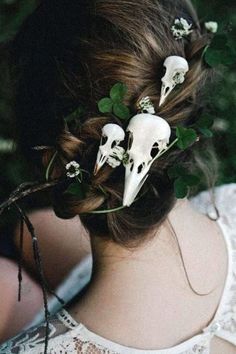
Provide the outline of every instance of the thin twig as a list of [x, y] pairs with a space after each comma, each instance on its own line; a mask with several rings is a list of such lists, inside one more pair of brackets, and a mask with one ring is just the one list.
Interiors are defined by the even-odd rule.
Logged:
[[49, 182], [44, 183], [30, 184], [30, 187], [28, 189], [24, 190], [25, 186], [28, 186], [29, 184], [24, 184], [20, 186], [11, 194], [9, 198], [0, 205], [0, 216], [6, 208], [8, 208], [13, 204], [19, 200], [27, 196], [32, 194], [43, 190], [48, 189], [58, 184], [58, 180], [54, 180]]
[[21, 300], [22, 281], [22, 270], [23, 252], [23, 245], [24, 227], [24, 221], [21, 217], [20, 224], [20, 247], [18, 265], [18, 302], [22, 301]]
[[43, 271], [41, 257], [38, 242], [37, 236], [36, 236], [34, 228], [28, 217], [22, 209], [15, 202], [15, 205], [21, 217], [25, 223], [28, 230], [32, 238], [33, 249], [34, 259], [39, 273], [40, 283], [43, 295], [44, 306], [45, 318], [45, 325], [46, 323], [45, 332], [45, 343], [44, 354], [47, 354], [48, 343], [49, 339], [49, 317], [50, 313], [48, 309], [47, 293], [46, 289], [44, 272]]

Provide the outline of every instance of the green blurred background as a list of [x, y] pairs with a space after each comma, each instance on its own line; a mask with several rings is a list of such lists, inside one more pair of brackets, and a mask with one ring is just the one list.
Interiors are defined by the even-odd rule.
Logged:
[[[236, 147], [236, 67], [234, 63], [228, 66], [220, 66], [220, 81], [210, 93], [210, 100], [215, 123], [213, 128], [214, 132], [214, 143], [219, 157], [220, 165], [220, 171], [218, 184], [236, 182], [236, 159], [235, 155]], [[28, 165], [22, 156], [18, 152], [13, 149], [8, 150], [13, 136], [12, 125], [11, 91], [8, 78], [9, 78], [8, 70], [4, 56], [0, 56], [0, 61], [0, 162], [1, 169], [0, 178], [0, 201], [7, 197], [9, 193], [14, 187], [22, 182], [33, 178]], [[0, 0], [0, 46], [12, 38], [25, 18], [33, 11], [36, 6], [36, 0]], [[216, 21], [220, 23], [229, 24], [232, 30], [231, 33], [230, 45], [236, 54], [236, 47], [234, 33], [236, 26], [235, 0], [193, 0], [194, 5], [198, 10], [201, 21]]]

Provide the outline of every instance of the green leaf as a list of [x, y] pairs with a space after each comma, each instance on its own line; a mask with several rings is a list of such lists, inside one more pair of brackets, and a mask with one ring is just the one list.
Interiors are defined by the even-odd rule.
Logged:
[[79, 107], [74, 111], [66, 117], [65, 116], [65, 120], [67, 123], [71, 123], [71, 122], [78, 119], [84, 112], [84, 108], [80, 106], [81, 107]]
[[180, 176], [174, 183], [174, 187], [175, 193], [176, 198], [181, 199], [185, 198], [187, 196], [189, 188], [188, 187], [184, 181]]
[[210, 48], [218, 50], [220, 50], [224, 49], [227, 43], [227, 39], [228, 40], [226, 35], [224, 34], [217, 34], [219, 35], [215, 35], [212, 41], [211, 40]]
[[213, 133], [210, 129], [206, 128], [199, 128], [199, 131], [207, 138], [212, 138], [213, 137]]
[[222, 61], [222, 65], [223, 64], [227, 66], [229, 66], [235, 63], [236, 63], [236, 53], [233, 48], [227, 45], [227, 46], [224, 52], [224, 57]]
[[113, 107], [113, 111], [115, 115], [119, 118], [123, 120], [126, 120], [130, 118], [130, 112], [128, 107], [121, 103], [114, 103]]
[[180, 165], [175, 165], [168, 169], [168, 174], [171, 179], [177, 179], [180, 181], [178, 182], [179, 184], [181, 179], [181, 183], [183, 183], [191, 187], [196, 185], [200, 182], [200, 178], [199, 177], [189, 173], [187, 169]]
[[78, 183], [74, 183], [69, 186], [65, 192], [66, 193], [72, 194], [73, 195], [79, 198], [79, 199], [83, 199], [84, 197], [84, 193], [83, 189], [82, 184], [77, 182]]
[[118, 83], [114, 85], [110, 91], [110, 96], [113, 102], [119, 103], [123, 101], [125, 96], [127, 92], [127, 86], [125, 84], [121, 83]]
[[215, 67], [221, 64], [224, 56], [224, 51], [214, 49], [210, 48], [208, 48], [205, 54], [205, 60], [208, 65], [214, 68]]
[[232, 44], [231, 40], [228, 40], [227, 36], [223, 35], [221, 36], [216, 36], [209, 47], [207, 49], [205, 53], [205, 60], [207, 64], [214, 68], [221, 64], [222, 65], [229, 66], [235, 63], [236, 61], [236, 55], [234, 46]]
[[197, 134], [195, 130], [191, 128], [190, 129], [182, 127], [181, 128], [180, 126], [176, 128], [176, 135], [178, 139], [177, 145], [181, 150], [185, 150], [186, 149], [194, 143], [197, 139]]
[[197, 122], [197, 126], [200, 128], [211, 128], [214, 122], [214, 118], [207, 114], [205, 115], [203, 115]]
[[186, 174], [188, 175], [184, 175], [182, 178], [184, 182], [187, 186], [191, 187], [195, 186], [200, 183], [200, 178], [197, 176], [190, 174]]
[[175, 166], [171, 166], [168, 170], [168, 176], [172, 179], [182, 176], [183, 176], [188, 173], [187, 172], [185, 168], [183, 166], [179, 165], [173, 165]]
[[103, 113], [111, 113], [112, 111], [113, 103], [111, 99], [107, 97], [106, 97], [102, 99], [98, 102], [98, 107], [100, 112]]

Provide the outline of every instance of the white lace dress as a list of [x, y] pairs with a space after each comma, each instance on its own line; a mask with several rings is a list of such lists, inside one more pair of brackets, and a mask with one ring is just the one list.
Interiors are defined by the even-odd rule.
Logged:
[[[215, 336], [219, 337], [227, 341], [236, 346], [236, 184], [231, 184], [220, 187], [216, 189], [216, 204], [220, 213], [220, 217], [217, 221], [222, 230], [223, 235], [228, 249], [228, 272], [222, 297], [220, 303], [213, 320], [207, 328], [202, 329], [201, 333], [178, 345], [171, 348], [160, 350], [141, 350], [120, 345], [102, 337], [88, 330], [82, 323], [77, 323], [65, 310], [61, 310], [50, 320], [50, 338], [48, 348], [48, 354], [67, 354], [71, 353], [94, 354], [184, 354], [197, 354], [195, 353], [210, 354], [211, 339]], [[5, 354], [20, 353], [39, 354], [44, 353], [44, 340], [45, 326], [42, 324], [26, 331], [0, 346], [0, 353]], [[88, 258], [75, 269], [70, 280], [67, 281], [67, 287], [70, 281], [72, 284], [79, 279], [83, 284], [89, 281], [89, 277], [91, 273], [91, 258]], [[211, 202], [210, 194], [204, 191], [192, 200], [193, 205], [197, 207], [200, 212], [211, 214], [214, 212]]]

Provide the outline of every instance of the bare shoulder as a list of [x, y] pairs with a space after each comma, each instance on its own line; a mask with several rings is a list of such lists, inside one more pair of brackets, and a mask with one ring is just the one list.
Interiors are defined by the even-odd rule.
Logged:
[[233, 345], [220, 338], [216, 337], [214, 337], [211, 343], [211, 349], [210, 353], [213, 354], [236, 354], [236, 346]]
[[[89, 236], [88, 235], [81, 223], [79, 217], [68, 220], [62, 220], [56, 216], [52, 209], [44, 209], [42, 210], [35, 211], [29, 215], [29, 216], [39, 240], [39, 244], [42, 256], [45, 274], [50, 285], [55, 289], [69, 273], [85, 256], [91, 252]], [[27, 268], [32, 271], [36, 272], [34, 259], [32, 249], [32, 242], [30, 234], [25, 229], [24, 238], [24, 258]], [[15, 238], [17, 247], [19, 243], [19, 230], [16, 230], [16, 236]]]

